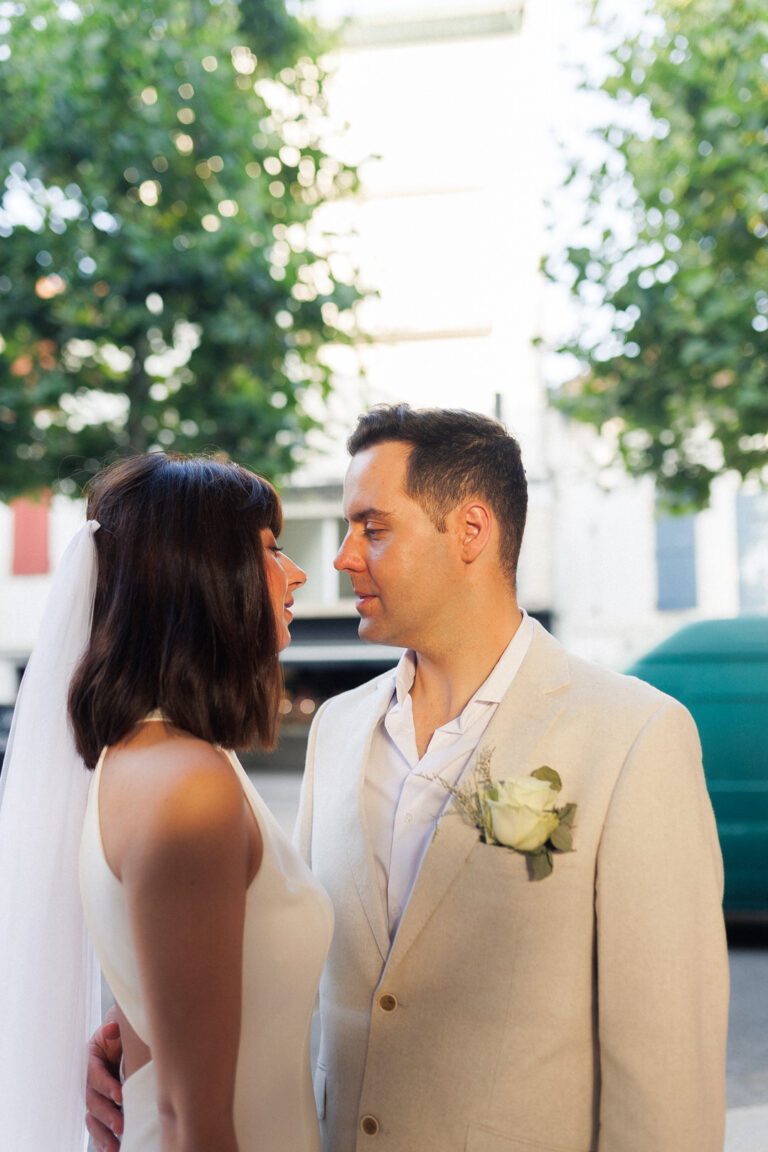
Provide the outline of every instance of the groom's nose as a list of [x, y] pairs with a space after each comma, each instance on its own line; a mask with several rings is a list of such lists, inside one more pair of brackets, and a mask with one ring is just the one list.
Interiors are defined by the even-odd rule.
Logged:
[[359, 571], [364, 567], [364, 563], [360, 555], [359, 551], [355, 546], [351, 531], [348, 531], [342, 541], [333, 563], [335, 568], [339, 571]]

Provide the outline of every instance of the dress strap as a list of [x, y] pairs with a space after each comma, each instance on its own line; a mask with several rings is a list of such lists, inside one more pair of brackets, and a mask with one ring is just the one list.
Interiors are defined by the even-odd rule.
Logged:
[[167, 722], [167, 719], [164, 713], [159, 709], [155, 709], [142, 719], [139, 723], [158, 721], [159, 722]]

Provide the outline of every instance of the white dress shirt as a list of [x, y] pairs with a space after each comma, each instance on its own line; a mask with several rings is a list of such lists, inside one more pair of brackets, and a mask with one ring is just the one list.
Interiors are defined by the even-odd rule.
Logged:
[[394, 936], [437, 822], [451, 796], [435, 776], [455, 786], [468, 766], [500, 702], [510, 686], [528, 650], [533, 630], [531, 619], [523, 611], [521, 625], [490, 674], [467, 703], [459, 716], [435, 730], [423, 758], [418, 757], [410, 692], [416, 675], [416, 653], [405, 652], [393, 673], [393, 699], [373, 734], [364, 787], [364, 807], [382, 901], [388, 913], [390, 936]]

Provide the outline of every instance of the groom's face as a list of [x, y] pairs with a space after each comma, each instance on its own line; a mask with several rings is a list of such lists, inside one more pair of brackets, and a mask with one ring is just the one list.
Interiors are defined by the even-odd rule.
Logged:
[[344, 513], [348, 529], [335, 561], [335, 567], [350, 576], [360, 618], [359, 635], [368, 641], [410, 647], [425, 653], [433, 646], [441, 630], [447, 625], [450, 590], [455, 584], [456, 551], [452, 532], [439, 532], [423, 509], [405, 491], [406, 469], [411, 447], [400, 442], [386, 442], [357, 453], [351, 460], [344, 485]]

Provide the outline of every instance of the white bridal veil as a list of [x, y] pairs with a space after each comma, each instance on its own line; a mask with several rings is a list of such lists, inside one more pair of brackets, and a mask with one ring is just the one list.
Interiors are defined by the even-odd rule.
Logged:
[[91, 775], [76, 752], [66, 710], [69, 681], [89, 637], [97, 572], [94, 534], [99, 525], [91, 520], [75, 535], [57, 569], [37, 642], [22, 681], [0, 781], [0, 1147], [11, 1152], [83, 1152], [86, 1146], [84, 1089], [87, 1039], [100, 1020], [99, 971], [85, 928], [78, 887], [79, 844]]

